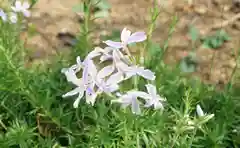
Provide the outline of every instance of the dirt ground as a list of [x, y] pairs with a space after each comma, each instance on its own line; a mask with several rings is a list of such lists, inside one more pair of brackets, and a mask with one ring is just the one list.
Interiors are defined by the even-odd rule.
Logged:
[[[217, 50], [203, 48], [200, 43], [196, 43], [196, 53], [200, 60], [196, 74], [206, 82], [217, 84], [225, 84], [229, 79], [236, 64], [235, 60], [236, 56], [236, 50], [240, 48], [240, 0], [158, 0], [158, 7], [160, 7], [161, 12], [158, 18], [153, 35], [153, 40], [162, 45], [169, 35], [169, 27], [172, 22], [173, 15], [178, 17], [178, 22], [172, 36], [169, 41], [169, 47], [165, 59], [166, 63], [172, 64], [178, 61], [184, 51], [190, 51], [192, 48], [191, 41], [187, 35], [188, 34], [190, 25], [196, 27], [200, 32], [200, 36], [205, 36], [210, 35], [218, 29], [223, 28], [228, 33], [231, 38], [231, 40], [225, 43]], [[67, 32], [76, 35], [79, 31], [79, 15], [78, 15], [72, 11], [72, 7], [78, 4], [80, 0], [73, 0], [69, 1], [61, 0], [41, 0], [32, 8], [32, 16], [27, 21], [35, 25], [38, 34], [27, 38], [27, 47], [35, 51], [31, 55], [33, 59], [43, 58], [49, 55], [53, 55], [56, 51], [64, 47], [65, 41], [59, 38], [59, 33], [65, 33]], [[142, 30], [146, 31], [151, 19], [150, 16], [150, 8], [153, 7], [153, 0], [108, 0], [111, 6], [110, 15], [108, 18], [97, 20], [96, 22], [100, 28], [95, 35], [95, 38], [99, 38], [100, 35], [115, 29], [121, 30], [124, 26], [133, 31]], [[24, 39], [27, 34], [23, 34]]]

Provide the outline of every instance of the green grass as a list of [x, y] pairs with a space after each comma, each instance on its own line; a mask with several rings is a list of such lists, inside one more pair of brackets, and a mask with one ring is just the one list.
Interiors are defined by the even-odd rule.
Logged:
[[[216, 90], [215, 86], [203, 84], [198, 78], [186, 78], [178, 67], [170, 67], [164, 64], [161, 58], [168, 46], [160, 47], [149, 39], [147, 45], [149, 57], [146, 62], [146, 66], [155, 72], [157, 77], [156, 84], [160, 94], [168, 98], [163, 111], [148, 109], [143, 109], [142, 115], [138, 116], [131, 113], [130, 109], [122, 110], [118, 104], [111, 104], [109, 100], [108, 96], [102, 95], [93, 107], [81, 101], [79, 108], [74, 109], [72, 105], [74, 100], [71, 98], [63, 98], [60, 96], [72, 88], [66, 80], [64, 76], [60, 71], [64, 67], [74, 64], [75, 58], [79, 55], [84, 56], [87, 54], [81, 51], [91, 50], [90, 45], [91, 41], [83, 35], [79, 34], [79, 40], [83, 42], [75, 47], [72, 55], [57, 55], [52, 61], [51, 65], [29, 68], [25, 67], [25, 50], [22, 43], [18, 37], [18, 27], [0, 22], [0, 121], [0, 148], [13, 148], [17, 147], [24, 148], [42, 148], [59, 147], [63, 146], [71, 148], [95, 148], [99, 147], [110, 148], [190, 148], [212, 148], [239, 147], [240, 143], [240, 95], [238, 92], [239, 88], [230, 83], [222, 90]], [[201, 105], [204, 111], [210, 114], [214, 114], [213, 118], [207, 121], [196, 116], [196, 107], [197, 103]], [[194, 122], [193, 128], [188, 124], [188, 120]], [[138, 87], [143, 87], [141, 81]]]

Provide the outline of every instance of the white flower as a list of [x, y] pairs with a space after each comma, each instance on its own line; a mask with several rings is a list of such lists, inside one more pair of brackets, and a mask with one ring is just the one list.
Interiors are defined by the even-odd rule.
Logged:
[[77, 86], [76, 88], [67, 93], [62, 96], [63, 98], [79, 94], [73, 105], [75, 109], [76, 108], [77, 108], [79, 104], [80, 101], [84, 95], [85, 92], [86, 102], [89, 104], [94, 105], [96, 98], [98, 94], [98, 93], [94, 91], [94, 84], [90, 79], [88, 85], [85, 85], [82, 78], [80, 79], [78, 79], [76, 75], [72, 69], [70, 68], [67, 70], [65, 70], [65, 74], [67, 78], [68, 81], [71, 82]]
[[112, 100], [112, 102], [122, 103], [121, 104], [121, 105], [124, 109], [125, 108], [130, 105], [131, 105], [131, 109], [134, 114], [141, 114], [141, 111], [138, 99], [137, 100], [138, 95], [139, 94], [134, 92], [134, 91], [130, 91], [125, 94], [120, 96], [120, 98], [116, 100]]
[[23, 13], [25, 17], [29, 17], [30, 15], [30, 11], [28, 10], [30, 7], [29, 3], [27, 1], [22, 3], [18, 0], [15, 2], [15, 6], [13, 6], [11, 7], [14, 12], [22, 12]]
[[105, 41], [104, 44], [105, 42], [108, 46], [113, 47], [118, 49], [120, 48], [124, 48], [129, 44], [137, 42], [141, 42], [145, 40], [146, 40], [147, 37], [146, 36], [145, 32], [136, 32], [132, 34], [131, 35], [131, 31], [126, 29], [127, 28], [124, 28], [121, 33], [121, 42], [117, 42], [109, 40]]
[[145, 85], [147, 89], [148, 93], [148, 95], [146, 96], [142, 96], [145, 98], [146, 104], [145, 102], [145, 107], [149, 107], [153, 105], [155, 109], [163, 109], [163, 104], [161, 102], [165, 101], [167, 99], [160, 97], [157, 93], [156, 86], [155, 86], [151, 84], [146, 84], [148, 85]]
[[156, 88], [157, 87], [151, 84], [147, 84], [146, 86], [148, 93], [141, 91], [132, 90], [127, 92], [126, 94], [122, 95], [119, 93], [117, 93], [119, 98], [120, 99], [114, 100], [111, 102], [116, 102], [121, 103], [124, 108], [130, 105], [132, 106], [132, 112], [136, 114], [140, 114], [141, 113], [140, 109], [139, 102], [137, 99], [138, 97], [143, 98], [146, 102], [144, 106], [147, 107], [155, 106], [154, 107], [154, 109], [162, 109], [164, 108], [162, 102], [165, 101], [166, 101], [166, 99], [161, 97], [157, 94]]
[[[96, 68], [92, 60], [87, 60], [83, 63], [80, 62], [80, 58], [78, 56], [77, 60], [77, 64], [67, 69], [66, 68], [62, 69], [62, 73], [64, 73], [67, 79], [67, 81], [72, 83], [76, 85], [78, 87], [63, 95], [63, 97], [73, 96], [74, 95], [78, 94], [78, 97], [73, 104], [74, 108], [77, 108], [80, 101], [84, 94], [85, 92], [86, 102], [89, 104], [94, 105], [96, 98], [99, 93], [94, 90], [96, 83], [95, 79], [97, 72]], [[83, 78], [79, 79], [78, 77], [77, 79], [76, 72], [77, 72], [81, 69], [79, 68], [83, 68]]]

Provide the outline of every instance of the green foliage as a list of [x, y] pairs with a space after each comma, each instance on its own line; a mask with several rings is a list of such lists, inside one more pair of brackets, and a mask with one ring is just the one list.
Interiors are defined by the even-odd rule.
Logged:
[[229, 39], [230, 41], [230, 38], [227, 33], [223, 30], [221, 30], [217, 31], [213, 36], [210, 36], [202, 38], [203, 46], [206, 48], [216, 49], [222, 46], [224, 42], [228, 41]]

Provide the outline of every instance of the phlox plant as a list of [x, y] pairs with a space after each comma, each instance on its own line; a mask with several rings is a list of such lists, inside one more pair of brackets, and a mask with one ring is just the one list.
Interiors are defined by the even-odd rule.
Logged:
[[[85, 101], [87, 104], [94, 105], [98, 96], [104, 93], [112, 98], [111, 103], [120, 103], [123, 108], [130, 106], [132, 113], [139, 115], [141, 114], [141, 110], [140, 106], [144, 103], [144, 107], [147, 108], [153, 107], [156, 111], [157, 109], [163, 110], [164, 106], [167, 102], [166, 98], [159, 95], [156, 88], [154, 80], [156, 79], [155, 73], [148, 69], [146, 69], [138, 64], [136, 63], [142, 63], [136, 61], [135, 57], [133, 57], [129, 51], [128, 44], [140, 42], [144, 41], [146, 38], [145, 32], [136, 32], [131, 35], [131, 31], [124, 28], [121, 33], [121, 42], [117, 42], [109, 40], [103, 42], [108, 45], [108, 46], [103, 49], [99, 47], [97, 47], [87, 55], [83, 61], [80, 60], [82, 59], [78, 56], [75, 64], [68, 68], [63, 68], [61, 72], [65, 74], [67, 81], [75, 85], [77, 87], [63, 95], [62, 97], [67, 97], [77, 95], [77, 97], [74, 102], [73, 105], [74, 108], [78, 108], [81, 100], [85, 93]], [[193, 120], [189, 118], [184, 118], [186, 125], [186, 129], [183, 131], [190, 129], [195, 129], [195, 126], [199, 126], [205, 123], [209, 120], [214, 117], [214, 114], [205, 114], [199, 105], [197, 105], [196, 108], [197, 113], [200, 119]], [[135, 83], [134, 88], [130, 89], [131, 90], [120, 89], [122, 84], [124, 81], [128, 81]], [[145, 84], [145, 90], [139, 90], [138, 85], [139, 78], [144, 79], [147, 84]], [[189, 111], [186, 111], [184, 116], [189, 117]], [[77, 75], [80, 71], [81, 78], [78, 78]], [[185, 106], [189, 106], [189, 102], [187, 101]]]
[[[130, 53], [128, 48], [128, 44], [140, 42], [144, 41], [146, 38], [145, 32], [136, 32], [131, 34], [130, 30], [123, 28], [121, 35], [121, 42], [115, 42], [110, 40], [104, 41], [108, 46], [103, 49], [99, 47], [97, 47], [87, 55], [83, 61], [81, 61], [80, 57], [77, 57], [77, 63], [69, 68], [62, 69], [62, 71], [65, 75], [68, 81], [72, 83], [77, 86], [75, 89], [63, 95], [63, 97], [66, 97], [74, 95], [79, 95], [73, 104], [74, 108], [77, 108], [81, 99], [85, 95], [86, 99], [86, 103], [94, 105], [97, 96], [103, 93], [107, 94], [113, 98], [112, 103], [121, 103], [121, 106], [124, 107], [131, 106], [132, 112], [136, 114], [141, 114], [140, 106], [141, 100], [140, 102], [139, 98], [143, 99], [145, 103], [144, 107], [150, 107], [152, 106], [156, 109], [163, 109], [163, 105], [162, 103], [166, 101], [166, 99], [157, 94], [157, 89], [154, 84], [155, 76], [154, 72], [141, 66], [136, 63], [137, 62], [134, 58]], [[119, 90], [123, 81], [130, 81], [134, 79], [138, 80], [137, 76], [142, 78], [149, 83], [145, 85], [147, 92], [140, 90], [136, 87], [129, 90]], [[76, 74], [80, 72], [81, 70], [81, 78], [78, 78]]]
[[[82, 61], [79, 55], [76, 59], [76, 63], [68, 68], [63, 68], [62, 72], [66, 77], [67, 81], [76, 86], [74, 89], [62, 95], [63, 98], [73, 96], [77, 96], [73, 104], [74, 108], [82, 108], [81, 100], [84, 98], [86, 103], [93, 106], [100, 102], [97, 101], [98, 98], [106, 98], [102, 96], [103, 94], [111, 98], [110, 103], [119, 103], [123, 109], [130, 106], [132, 114], [142, 115], [142, 106], [145, 108], [152, 108], [156, 110], [156, 112], [163, 112], [164, 106], [168, 104], [166, 97], [158, 94], [158, 90], [156, 85], [156, 77], [154, 72], [149, 69], [146, 69], [142, 64], [141, 57], [138, 62], [129, 50], [129, 44], [141, 42], [147, 39], [145, 32], [139, 32], [131, 33], [131, 31], [126, 28], [124, 28], [121, 33], [120, 42], [109, 40], [103, 42], [108, 46], [104, 48], [97, 47], [86, 55]], [[180, 135], [191, 132], [195, 135], [198, 130], [204, 131], [204, 124], [214, 117], [214, 114], [208, 114], [204, 112], [199, 104], [196, 105], [196, 110], [197, 116], [193, 117], [191, 115], [192, 109], [189, 108], [192, 104], [189, 99], [184, 99], [185, 107], [183, 115], [180, 111], [170, 107], [173, 111], [176, 123], [171, 130], [174, 132], [171, 143], [172, 147], [178, 145], [177, 140]], [[132, 88], [128, 89], [124, 87], [124, 83], [130, 84], [134, 84]], [[144, 87], [139, 86], [140, 80], [141, 78], [145, 83]], [[191, 141], [190, 143], [186, 143], [186, 145], [191, 145]], [[186, 98], [190, 97], [186, 94]]]
[[[24, 48], [17, 37], [16, 25], [11, 20], [11, 13], [15, 13], [20, 24], [23, 16], [28, 17], [30, 13], [26, 2], [18, 1], [8, 8], [3, 7], [0, 12], [1, 16], [0, 45], [0, 148], [17, 147], [23, 148], [32, 147], [42, 148], [55, 147], [92, 148], [104, 147], [109, 148], [132, 148], [139, 147], [154, 148], [223, 147], [238, 147], [240, 131], [239, 94], [237, 90], [233, 93], [233, 87], [229, 84], [226, 89], [219, 91], [215, 90], [213, 86], [204, 84], [196, 79], [182, 77], [178, 67], [173, 68], [164, 64], [162, 59], [156, 56], [167, 51], [167, 44], [162, 47], [153, 45], [151, 35], [154, 29], [153, 21], [148, 32], [132, 32], [126, 28], [122, 30], [119, 42], [110, 40], [103, 41], [105, 47], [98, 47], [92, 48], [90, 38], [79, 39], [79, 43], [70, 55], [64, 54], [53, 58], [50, 65], [44, 64], [43, 68], [33, 66], [29, 67], [25, 66]], [[138, 49], [145, 49], [139, 55], [131, 53], [131, 47], [137, 44]], [[88, 36], [90, 16], [83, 25], [86, 34], [79, 34]], [[159, 12], [155, 9], [152, 21], [156, 20]], [[170, 30], [174, 30], [174, 24]]]

